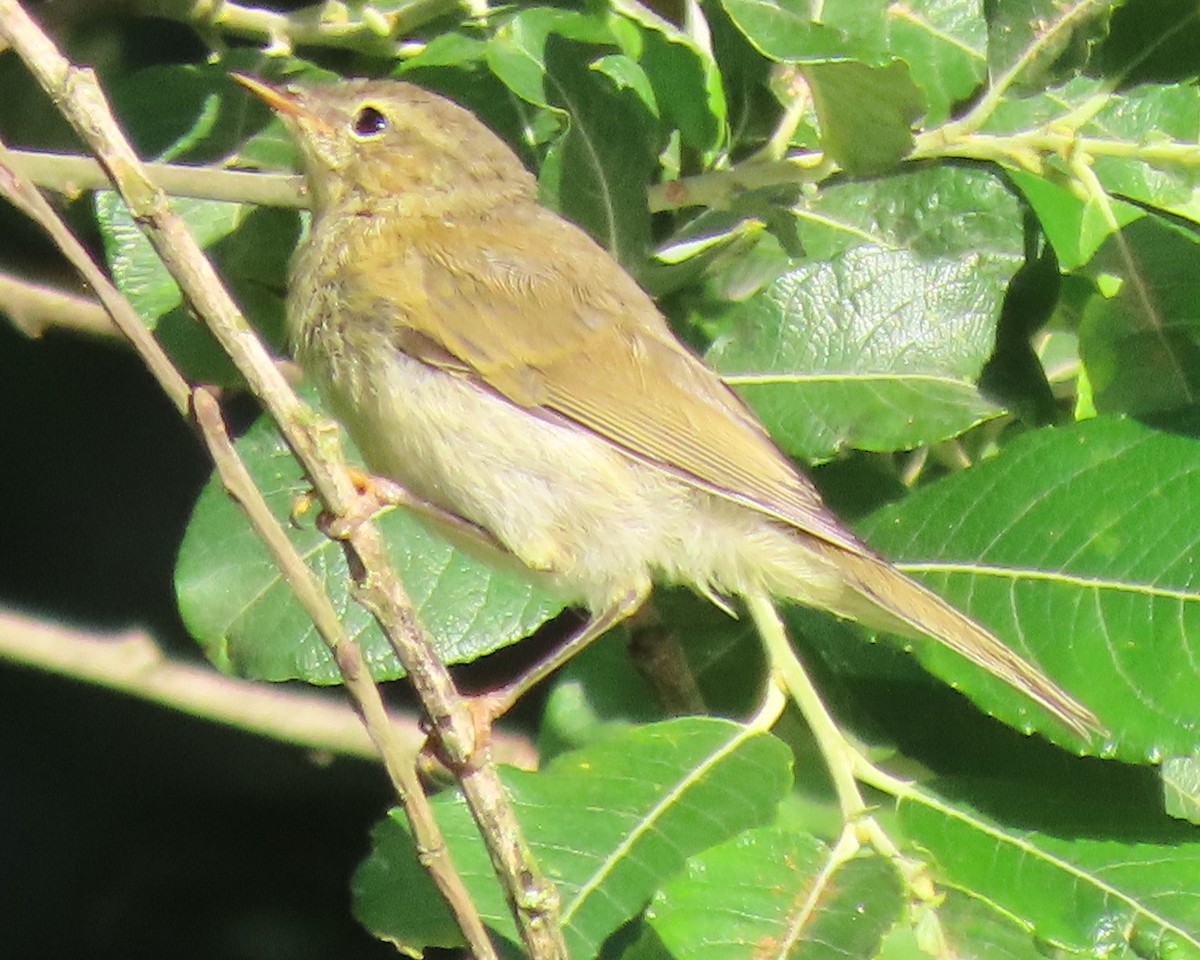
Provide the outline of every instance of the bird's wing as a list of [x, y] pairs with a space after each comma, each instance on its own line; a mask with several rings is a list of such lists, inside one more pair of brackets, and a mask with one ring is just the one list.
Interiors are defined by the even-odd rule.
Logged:
[[531, 206], [521, 212], [538, 223], [471, 221], [469, 243], [456, 236], [469, 228], [447, 223], [425, 224], [411, 233], [381, 285], [378, 272], [370, 284], [350, 284], [350, 289], [370, 290], [385, 303], [358, 306], [369, 315], [393, 317], [396, 346], [419, 360], [472, 379], [527, 410], [580, 425], [633, 456], [714, 494], [737, 501], [856, 554], [871, 554], [826, 508], [812, 485], [777, 448], [737, 395], [677, 340], [648, 295], [581, 231], [545, 210]]

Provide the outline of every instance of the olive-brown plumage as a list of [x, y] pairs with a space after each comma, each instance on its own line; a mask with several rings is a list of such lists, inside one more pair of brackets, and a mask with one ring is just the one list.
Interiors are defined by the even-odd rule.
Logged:
[[775, 597], [813, 605], [879, 628], [935, 638], [1025, 692], [1082, 736], [1101, 728], [1094, 715], [980, 626], [878, 557], [828, 512], [812, 485], [775, 446], [757, 419], [716, 374], [679, 343], [649, 296], [587, 234], [536, 202], [535, 182], [509, 148], [470, 113], [449, 100], [404, 83], [359, 81], [278, 89], [242, 79], [287, 121], [300, 142], [313, 201], [312, 231], [295, 258], [287, 312], [294, 351], [358, 444], [371, 469], [485, 529], [526, 565], [549, 574], [568, 598], [603, 616], [634, 609], [656, 580], [688, 584], [711, 596]]

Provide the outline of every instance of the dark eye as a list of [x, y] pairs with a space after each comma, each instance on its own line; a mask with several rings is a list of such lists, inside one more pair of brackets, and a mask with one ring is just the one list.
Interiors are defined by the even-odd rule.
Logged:
[[387, 128], [388, 121], [382, 112], [372, 105], [366, 105], [360, 108], [353, 121], [353, 130], [356, 135], [363, 138], [379, 135]]

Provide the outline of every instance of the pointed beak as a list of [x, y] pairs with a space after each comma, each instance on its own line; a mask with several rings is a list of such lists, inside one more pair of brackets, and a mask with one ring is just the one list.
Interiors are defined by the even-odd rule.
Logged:
[[296, 96], [285, 88], [273, 86], [246, 75], [238, 73], [230, 73], [233, 79], [265, 102], [274, 111], [285, 119], [299, 119], [311, 117], [311, 113], [301, 104]]

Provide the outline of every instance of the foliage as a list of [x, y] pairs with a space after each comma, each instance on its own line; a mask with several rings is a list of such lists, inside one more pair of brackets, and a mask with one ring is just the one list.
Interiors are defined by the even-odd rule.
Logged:
[[[953, 653], [918, 643], [915, 658], [996, 722], [939, 689], [889, 642], [867, 644], [858, 628], [803, 612], [790, 619], [795, 636], [844, 725], [915, 782], [875, 781], [878, 818], [900, 851], [845, 850], [840, 813], [806, 735], [786, 718], [772, 733], [726, 719], [646, 719], [646, 687], [606, 679], [613, 657], [585, 655], [557, 682], [539, 736], [549, 755], [540, 773], [509, 772], [507, 782], [539, 859], [559, 884], [572, 957], [1014, 956], [1200, 957], [1200, 852], [1194, 769], [1200, 743], [1200, 595], [1195, 574], [1200, 522], [1200, 270], [1200, 60], [1194, 4], [1163, 17], [1152, 0], [938, 0], [923, 4], [757, 0], [687, 3], [674, 21], [632, 0], [578, 7], [520, 4], [420, 27], [392, 58], [371, 44], [333, 54], [320, 42], [270, 58], [238, 45], [209, 65], [179, 64], [122, 78], [118, 108], [143, 146], [173, 159], [288, 168], [284, 132], [225, 78], [235, 68], [275, 79], [339, 73], [396, 76], [457, 97], [507, 138], [537, 172], [544, 199], [597, 236], [656, 295], [679, 331], [746, 396], [786, 452], [818, 467], [814, 476], [874, 546], [993, 630], [1096, 711], [1111, 735], [1087, 744]], [[200, 497], [177, 570], [181, 609], [218, 667], [256, 678], [330, 683], [337, 675], [234, 508], [214, 487]], [[450, 661], [468, 661], [526, 636], [561, 607], [511, 570], [485, 566], [406, 518], [386, 518], [401, 571]], [[278, 338], [283, 259], [298, 230], [292, 215], [207, 200], [182, 205], [260, 328]], [[398, 819], [383, 820], [355, 883], [356, 913], [376, 935], [415, 949], [459, 941]], [[745, 625], [668, 593], [659, 609], [714, 710], [747, 715], [761, 686]], [[118, 206], [102, 193], [94, 206], [114, 275], [187, 372], [227, 383], [234, 374], [178, 329], [180, 298]], [[447, 792], [437, 806], [454, 854], [487, 922], [505, 939], [515, 935], [463, 806]], [[268, 423], [256, 424], [239, 446], [282, 517], [304, 484]], [[340, 554], [303, 518], [292, 534], [342, 603], [347, 593]], [[365, 615], [345, 604], [380, 679], [400, 671]], [[1143, 788], [1162, 766], [1166, 796]], [[384, 28], [403, 10], [377, 4]]]

